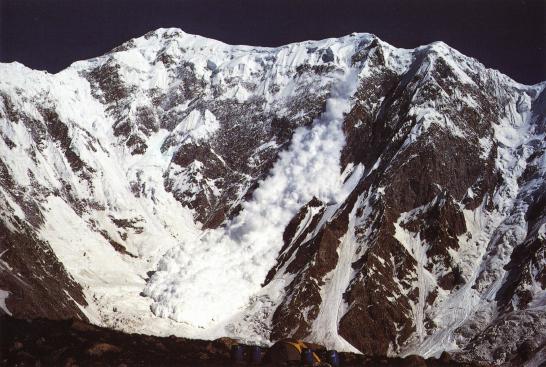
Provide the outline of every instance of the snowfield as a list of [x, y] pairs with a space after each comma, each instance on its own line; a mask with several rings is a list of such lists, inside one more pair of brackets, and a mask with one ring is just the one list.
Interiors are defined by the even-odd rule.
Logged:
[[[131, 332], [213, 339], [224, 335], [267, 345], [278, 335], [303, 338], [343, 351], [381, 354], [439, 356], [444, 350], [499, 364], [508, 360], [520, 341], [509, 341], [506, 353], [485, 351], [502, 347], [509, 317], [522, 320], [517, 329], [526, 341], [541, 344], [546, 334], [527, 325], [546, 320], [546, 295], [544, 279], [546, 228], [544, 201], [546, 169], [546, 83], [524, 86], [439, 42], [411, 50], [398, 49], [368, 34], [353, 34], [341, 38], [296, 43], [276, 48], [233, 46], [173, 29], [161, 29], [130, 41], [100, 57], [76, 63], [56, 74], [32, 70], [18, 63], [0, 64], [0, 219], [9, 231], [43, 241], [46, 260], [57, 259], [82, 291], [88, 305], [80, 304], [67, 289], [65, 295], [91, 322]], [[19, 277], [21, 264], [7, 262], [5, 254], [24, 250], [0, 246], [0, 271]], [[13, 290], [0, 281], [0, 309], [9, 314]]]

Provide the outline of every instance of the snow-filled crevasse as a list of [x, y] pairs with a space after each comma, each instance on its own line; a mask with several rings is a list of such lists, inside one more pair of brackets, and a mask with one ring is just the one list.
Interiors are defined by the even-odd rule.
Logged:
[[185, 242], [167, 252], [159, 263], [157, 271], [147, 284], [144, 293], [154, 299], [152, 310], [157, 315], [204, 328], [212, 327], [231, 317], [245, 306], [252, 295], [259, 291], [267, 273], [272, 266], [283, 243], [282, 236], [285, 227], [298, 210], [314, 196], [325, 202], [341, 202], [348, 193], [344, 188], [340, 165], [340, 156], [345, 140], [342, 128], [343, 114], [348, 111], [350, 101], [358, 82], [357, 73], [346, 69], [332, 89], [324, 112], [313, 124], [311, 128], [299, 128], [294, 134], [289, 149], [280, 153], [279, 158], [268, 176], [255, 191], [252, 200], [244, 203], [242, 212], [224, 227], [207, 231], [195, 242]]

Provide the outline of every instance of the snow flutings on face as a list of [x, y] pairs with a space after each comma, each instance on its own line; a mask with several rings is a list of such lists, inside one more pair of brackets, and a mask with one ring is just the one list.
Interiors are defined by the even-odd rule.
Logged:
[[276, 257], [283, 243], [282, 236], [285, 227], [299, 209], [315, 196], [325, 202], [340, 201], [345, 192], [340, 171], [340, 156], [345, 140], [342, 130], [343, 113], [348, 111], [350, 99], [355, 89], [357, 78], [351, 73], [347, 73], [337, 89], [332, 90], [326, 106], [326, 110], [310, 129], [300, 128], [295, 131], [290, 148], [281, 153], [269, 176], [261, 182], [250, 201], [244, 203], [242, 212], [223, 228], [205, 231], [197, 243], [184, 243], [166, 253], [160, 262], [157, 271], [146, 286], [145, 293], [155, 299], [151, 309], [157, 316], [168, 317], [200, 327], [211, 327], [232, 316], [246, 305], [250, 297], [259, 290], [269, 269], [274, 265]]

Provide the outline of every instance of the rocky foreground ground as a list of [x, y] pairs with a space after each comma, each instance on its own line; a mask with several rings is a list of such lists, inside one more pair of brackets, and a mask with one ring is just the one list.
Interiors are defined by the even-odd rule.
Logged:
[[[184, 336], [194, 339], [238, 338], [254, 343], [291, 338], [317, 341], [333, 349], [381, 356], [437, 356], [447, 349], [456, 360], [507, 366], [539, 367], [546, 361], [546, 82], [525, 86], [440, 42], [411, 49], [397, 48], [370, 34], [361, 33], [270, 48], [229, 45], [172, 28], [156, 30], [127, 42], [104, 55], [76, 63], [54, 75], [16, 63], [0, 64], [0, 308], [17, 318], [78, 319], [129, 333]], [[157, 340], [166, 350], [152, 351], [157, 339], [125, 336], [109, 341], [90, 335], [90, 343], [65, 347], [78, 338], [67, 335], [49, 350], [30, 350], [34, 342], [21, 340], [8, 355], [54, 355], [53, 351], [67, 348], [48, 364], [63, 365], [71, 355], [101, 364], [152, 364], [172, 358], [211, 364], [223, 355], [197, 349], [193, 357], [179, 345]], [[50, 332], [28, 332], [49, 342]]]
[[[0, 365], [5, 366], [166, 366], [231, 366], [230, 348], [237, 341], [227, 338], [218, 339], [213, 341], [195, 340], [176, 337], [158, 337], [139, 334], [129, 334], [96, 326], [79, 321], [38, 319], [34, 320], [25, 320], [2, 316], [0, 320]], [[370, 357], [348, 353], [341, 353], [342, 366], [474, 366], [470, 364], [460, 364], [452, 361], [446, 352], [440, 359], [426, 359], [416, 356], [401, 358]]]

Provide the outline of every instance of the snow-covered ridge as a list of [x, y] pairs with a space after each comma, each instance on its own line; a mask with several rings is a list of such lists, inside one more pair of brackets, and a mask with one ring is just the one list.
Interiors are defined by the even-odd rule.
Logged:
[[[231, 46], [173, 29], [162, 29], [131, 41], [111, 53], [94, 59], [77, 62], [65, 70], [53, 75], [46, 72], [31, 70], [18, 63], [0, 64], [0, 89], [3, 94], [1, 155], [8, 174], [34, 205], [45, 213], [45, 223], [40, 224], [40, 236], [49, 242], [57, 255], [77, 281], [86, 287], [89, 300], [98, 300], [98, 310], [93, 303], [86, 312], [95, 322], [111, 324], [110, 316], [102, 314], [105, 304], [126, 304], [116, 307], [124, 312], [129, 320], [118, 326], [132, 328], [134, 311], [127, 300], [127, 293], [108, 290], [125, 283], [133, 285], [127, 289], [136, 304], [145, 309], [150, 300], [139, 297], [147, 271], [155, 270], [157, 261], [166, 250], [178, 243], [197, 243], [199, 222], [195, 224], [187, 207], [179, 204], [165, 188], [162, 178], [170, 170], [178, 183], [173, 186], [183, 192], [201, 173], [181, 172], [172, 158], [181, 145], [213, 138], [218, 129], [217, 117], [209, 109], [193, 108], [186, 97], [171, 107], [161, 106], [157, 109], [158, 118], [174, 116], [175, 126], [167, 129], [161, 128], [147, 136], [140, 131], [134, 133], [145, 140], [148, 147], [144, 154], [132, 155], [124, 144], [129, 136], [116, 136], [116, 121], [121, 117], [137, 118], [139, 108], [154, 108], [149, 94], [158, 90], [171, 96], [187, 81], [179, 78], [176, 69], [181, 61], [190, 66], [197, 79], [207, 79], [202, 99], [212, 98], [211, 89], [219, 85], [228, 86], [221, 92], [220, 99], [244, 101], [269, 93], [274, 85], [280, 90], [266, 100], [265, 110], [275, 110], [278, 115], [291, 113], [303, 118], [307, 114], [304, 109], [289, 111], [286, 105], [302, 89], [314, 83], [315, 95], [329, 93], [328, 84], [342, 76], [345, 72], [334, 70], [332, 75], [294, 83], [288, 72], [305, 63], [327, 64], [321, 58], [332, 46], [336, 57], [328, 62], [345, 67], [357, 42], [331, 40], [297, 44], [271, 49], [246, 46]], [[108, 104], [102, 99], [105, 94], [88, 76], [92, 70], [113, 64], [119, 73], [109, 84], [119, 82], [123, 88], [133, 92], [127, 100]], [[56, 140], [49, 141], [43, 108], [52, 109], [67, 128], [68, 147], [84, 162], [83, 172], [74, 169]], [[28, 211], [7, 187], [2, 187], [2, 217], [8, 224], [19, 219], [28, 220]], [[117, 255], [109, 241], [122, 244], [128, 253], [136, 255], [137, 259]], [[244, 81], [258, 81], [264, 79], [260, 87], [250, 90]], [[332, 149], [339, 151], [342, 137], [337, 129], [337, 142]], [[126, 228], [119, 228], [120, 219], [135, 223]], [[370, 42], [371, 35], [359, 35], [358, 42]], [[88, 202], [83, 213], [71, 206]], [[336, 154], [329, 159], [335, 176]], [[318, 127], [324, 136], [332, 127]], [[163, 60], [174, 59], [169, 69], [158, 55]], [[278, 147], [274, 140], [261, 146]], [[172, 141], [176, 144], [164, 151], [165, 144]], [[112, 109], [122, 106], [122, 110], [113, 114]], [[51, 192], [60, 192], [60, 198], [52, 196]], [[32, 134], [32, 129], [41, 133], [37, 137]], [[160, 329], [148, 331], [161, 334]], [[67, 184], [72, 193], [64, 190]], [[214, 182], [206, 181], [214, 189]], [[11, 110], [20, 111], [12, 116]], [[315, 53], [311, 48], [322, 49]], [[236, 82], [224, 82], [230, 78]]]
[[[544, 83], [526, 87], [439, 42], [409, 50], [398, 49], [368, 34], [353, 34], [340, 38], [296, 43], [275, 48], [230, 45], [173, 29], [161, 29], [130, 41], [100, 57], [75, 63], [57, 74], [31, 70], [18, 63], [0, 64], [0, 218], [11, 231], [22, 232], [25, 224], [48, 245], [82, 289], [89, 304], [81, 309], [93, 322], [132, 331], [206, 338], [228, 335], [267, 342], [272, 335], [306, 337], [335, 348], [397, 354], [415, 352], [427, 355], [462, 348], [467, 339], [458, 331], [474, 321], [484, 328], [476, 313], [495, 318], [498, 294], [513, 272], [503, 270], [515, 248], [544, 240], [544, 224], [537, 195], [544, 180]], [[466, 223], [457, 235], [438, 232], [451, 246], [446, 252], [415, 225], [427, 211], [439, 210], [442, 216]], [[529, 285], [523, 281], [515, 301], [532, 297], [529, 304], [541, 310], [543, 295], [536, 270], [529, 270]], [[369, 337], [351, 326], [396, 331], [396, 335]], [[473, 306], [451, 315], [446, 307], [471, 298]], [[384, 323], [368, 327], [366, 310], [376, 307], [385, 310], [373, 318]], [[451, 200], [420, 202], [437, 190]], [[287, 238], [287, 228], [298, 218], [295, 238]], [[303, 219], [297, 216], [307, 203], [316, 202]], [[418, 213], [406, 229], [403, 213]], [[408, 203], [413, 199], [426, 209], [422, 213]], [[382, 318], [393, 310], [403, 319]], [[275, 272], [266, 288], [261, 285], [274, 268]], [[4, 298], [8, 311], [14, 299]], [[406, 274], [396, 273], [403, 264]]]

